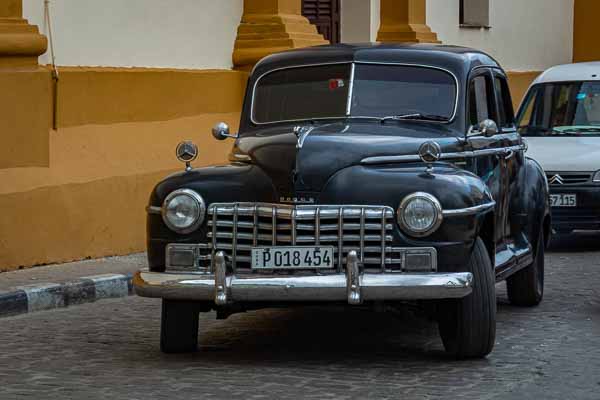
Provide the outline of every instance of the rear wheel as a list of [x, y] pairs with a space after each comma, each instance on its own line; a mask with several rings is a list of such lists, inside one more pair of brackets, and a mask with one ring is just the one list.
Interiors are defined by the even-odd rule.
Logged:
[[199, 312], [197, 305], [193, 302], [177, 301], [163, 299], [162, 304], [161, 327], [161, 336], [160, 343], [161, 351], [165, 353], [177, 353], [192, 352], [197, 350], [198, 338]]
[[471, 272], [474, 276], [472, 293], [466, 297], [461, 299], [443, 300], [438, 308], [438, 321], [440, 334], [447, 352], [457, 358], [483, 358], [491, 352], [494, 346], [496, 327], [496, 309], [495, 278], [489, 255], [483, 242], [479, 237], [476, 242], [470, 259], [466, 267], [466, 272]]
[[514, 274], [507, 279], [507, 294], [511, 304], [524, 307], [529, 307], [538, 305], [543, 300], [544, 284], [544, 269], [545, 263], [544, 240], [543, 233], [541, 232], [537, 242], [533, 263], [527, 267]]

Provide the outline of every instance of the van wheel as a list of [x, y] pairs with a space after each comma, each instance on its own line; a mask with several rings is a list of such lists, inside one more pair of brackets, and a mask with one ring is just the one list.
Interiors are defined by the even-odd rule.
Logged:
[[459, 359], [472, 358], [483, 358], [491, 352], [495, 344], [496, 321], [496, 307], [495, 278], [492, 265], [486, 247], [480, 237], [476, 242], [470, 259], [465, 270], [473, 274], [473, 286], [471, 294], [461, 299], [443, 300], [438, 308], [438, 322], [440, 334], [447, 353]]
[[545, 263], [544, 236], [541, 232], [537, 242], [533, 263], [527, 267], [519, 271], [508, 278], [506, 282], [507, 286], [507, 293], [510, 303], [516, 306], [529, 307], [538, 305], [543, 300], [544, 286], [544, 269]]
[[198, 338], [199, 312], [197, 305], [192, 302], [169, 300], [163, 299], [162, 304], [161, 327], [160, 348], [163, 353], [178, 353], [193, 352], [197, 350]]

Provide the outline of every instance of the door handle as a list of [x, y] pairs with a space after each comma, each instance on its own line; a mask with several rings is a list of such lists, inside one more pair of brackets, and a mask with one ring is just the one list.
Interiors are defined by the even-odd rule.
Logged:
[[514, 157], [515, 153], [516, 152], [512, 150], [508, 150], [506, 153], [506, 154], [504, 158], [506, 160], [508, 160]]

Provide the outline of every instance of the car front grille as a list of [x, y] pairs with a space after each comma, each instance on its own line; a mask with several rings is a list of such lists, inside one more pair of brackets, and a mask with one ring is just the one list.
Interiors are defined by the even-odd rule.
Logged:
[[350, 251], [355, 250], [366, 269], [376, 269], [383, 272], [400, 268], [402, 264], [402, 255], [391, 247], [394, 212], [392, 208], [384, 206], [316, 205], [296, 205], [253, 203], [225, 203], [209, 205], [208, 213], [208, 236], [211, 241], [213, 251], [224, 251], [234, 272], [251, 269], [251, 251], [253, 247], [282, 246], [334, 246], [338, 273], [343, 270], [346, 256]]
[[547, 178], [550, 185], [555, 186], [572, 185], [583, 184], [588, 183], [591, 179], [593, 173], [585, 172], [547, 172]]

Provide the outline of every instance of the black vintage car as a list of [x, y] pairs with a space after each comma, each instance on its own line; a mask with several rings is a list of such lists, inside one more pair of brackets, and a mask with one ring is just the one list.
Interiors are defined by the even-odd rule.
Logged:
[[459, 358], [486, 356], [494, 346], [496, 319], [495, 283], [506, 279], [511, 303], [524, 306], [538, 305], [543, 295], [544, 249], [550, 235], [548, 187], [542, 168], [524, 155], [526, 148], [516, 129], [506, 75], [494, 59], [478, 50], [449, 46], [368, 44], [325, 46], [275, 54], [260, 61], [250, 76], [238, 135], [230, 134], [227, 124], [218, 124], [212, 132], [217, 139], [235, 138], [229, 165], [194, 169], [190, 167], [198, 149], [190, 142], [181, 143], [176, 151], [188, 168], [161, 181], [151, 194], [147, 222], [149, 270], [140, 271], [133, 280], [138, 295], [162, 298], [161, 349], [166, 352], [193, 351], [197, 345], [198, 313], [214, 310], [221, 319], [235, 312], [269, 307], [314, 304], [343, 304], [353, 307], [389, 308], [409, 301], [422, 305], [436, 315], [446, 351]]

